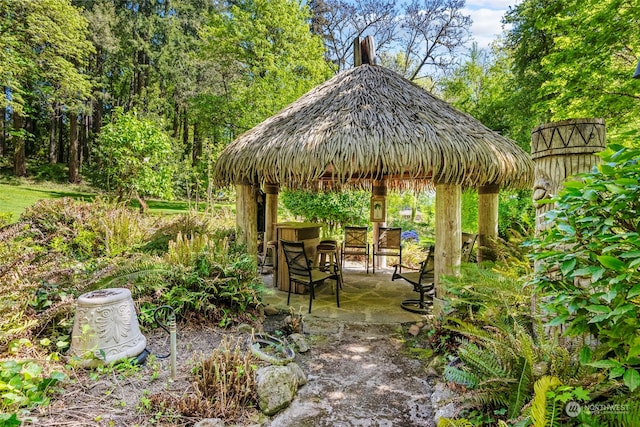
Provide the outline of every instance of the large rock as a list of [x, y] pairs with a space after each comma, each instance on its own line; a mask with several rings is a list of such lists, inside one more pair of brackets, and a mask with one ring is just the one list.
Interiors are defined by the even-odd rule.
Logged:
[[460, 409], [456, 403], [457, 394], [444, 383], [440, 382], [435, 386], [431, 396], [431, 401], [435, 412], [434, 416], [434, 420], [437, 424], [441, 418], [454, 418], [458, 413]]
[[285, 366], [277, 366], [273, 365], [259, 368], [256, 373], [258, 404], [263, 413], [270, 416], [275, 414], [289, 405], [295, 396], [298, 387], [306, 382], [306, 378], [301, 368], [296, 363], [291, 363]]
[[289, 339], [294, 342], [299, 353], [304, 353], [310, 350], [310, 348], [307, 342], [305, 337], [301, 334], [297, 333], [296, 333], [289, 335]]

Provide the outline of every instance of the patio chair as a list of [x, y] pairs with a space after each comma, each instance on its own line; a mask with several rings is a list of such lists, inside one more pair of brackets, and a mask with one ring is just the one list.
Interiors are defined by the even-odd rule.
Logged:
[[398, 257], [398, 265], [402, 265], [402, 252], [401, 235], [402, 229], [398, 227], [388, 228], [380, 227], [377, 242], [374, 243], [373, 248], [373, 272], [375, 275], [376, 262], [376, 258], [381, 257]]
[[[396, 264], [392, 277], [392, 281], [398, 279], [403, 279], [413, 285], [414, 291], [419, 292], [419, 299], [407, 299], [401, 302], [401, 307], [406, 310], [415, 313], [424, 314], [429, 312], [433, 303], [434, 281], [434, 248], [433, 246], [428, 249], [427, 257], [421, 262], [420, 269], [415, 271], [400, 273], [401, 264]], [[405, 269], [416, 270], [410, 267], [404, 266]]]
[[344, 270], [344, 263], [347, 256], [364, 256], [365, 260], [366, 271], [368, 275], [369, 266], [370, 246], [368, 242], [368, 231], [367, 227], [345, 226], [345, 238], [342, 244], [341, 257], [341, 265]]
[[316, 286], [323, 284], [326, 279], [336, 280], [336, 285], [335, 290], [337, 307], [339, 307], [339, 292], [341, 285], [340, 280], [340, 276], [336, 270], [335, 265], [333, 271], [320, 271], [317, 267], [313, 267], [311, 262], [306, 255], [303, 242], [299, 242], [280, 240], [280, 243], [285, 256], [288, 269], [289, 283], [287, 305], [289, 305], [292, 287], [294, 283], [302, 285], [309, 290], [309, 313], [311, 313], [313, 299], [315, 299], [315, 290]]

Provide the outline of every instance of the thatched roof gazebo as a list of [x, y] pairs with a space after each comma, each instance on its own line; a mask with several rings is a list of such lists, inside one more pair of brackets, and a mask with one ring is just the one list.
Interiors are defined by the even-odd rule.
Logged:
[[364, 185], [371, 180], [386, 180], [391, 187], [411, 185], [427, 186], [441, 183], [458, 184], [468, 187], [492, 184], [508, 187], [530, 187], [533, 165], [528, 155], [512, 141], [490, 130], [468, 114], [463, 113], [392, 71], [383, 67], [365, 64], [341, 73], [315, 88], [279, 112], [240, 136], [221, 153], [215, 169], [219, 184], [250, 183], [256, 185], [271, 183], [294, 189], [307, 188], [317, 189], [321, 186]]
[[480, 194], [479, 234], [481, 246], [497, 235], [497, 196], [500, 188], [531, 188], [534, 167], [529, 155], [512, 141], [487, 128], [468, 114], [463, 113], [392, 71], [376, 65], [362, 64], [339, 74], [315, 88], [281, 111], [240, 136], [223, 150], [216, 164], [214, 175], [218, 185], [239, 185], [238, 224], [246, 231], [248, 244], [256, 237], [250, 228], [253, 214], [246, 203], [253, 203], [255, 189], [262, 187], [267, 195], [266, 234], [273, 237], [272, 224], [276, 222], [278, 188], [340, 189], [345, 186], [371, 188], [373, 197], [385, 197], [387, 188], [436, 188], [436, 239], [437, 245], [436, 272], [454, 274], [460, 263], [461, 234], [460, 227], [461, 188], [477, 188]]

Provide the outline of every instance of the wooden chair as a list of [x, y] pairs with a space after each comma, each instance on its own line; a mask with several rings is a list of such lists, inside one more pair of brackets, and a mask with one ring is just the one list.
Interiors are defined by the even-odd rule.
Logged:
[[364, 254], [365, 260], [366, 271], [368, 275], [369, 266], [370, 246], [368, 242], [368, 231], [367, 227], [345, 226], [345, 238], [342, 244], [341, 257], [341, 265], [343, 270], [346, 256], [363, 256]]
[[419, 271], [410, 267], [404, 266], [405, 269], [414, 270], [410, 272], [400, 272], [401, 265], [396, 264], [392, 277], [392, 281], [398, 279], [403, 279], [413, 285], [414, 291], [419, 292], [419, 299], [409, 299], [402, 301], [401, 306], [405, 310], [416, 313], [424, 314], [429, 312], [433, 303], [434, 281], [434, 246], [429, 248], [427, 256], [422, 262]]
[[380, 227], [377, 242], [374, 243], [373, 248], [373, 272], [375, 275], [376, 262], [376, 258], [384, 256], [387, 257], [398, 257], [398, 265], [402, 265], [402, 252], [401, 235], [402, 229], [398, 227], [388, 228]]
[[303, 242], [299, 242], [279, 240], [286, 258], [289, 278], [289, 285], [287, 303], [289, 306], [292, 287], [294, 283], [304, 285], [309, 291], [309, 313], [311, 313], [313, 299], [315, 299], [315, 287], [323, 283], [326, 279], [336, 280], [336, 285], [335, 290], [337, 307], [340, 307], [339, 298], [339, 291], [341, 286], [340, 277], [334, 265], [333, 271], [320, 271], [317, 267], [313, 267], [311, 262], [306, 255]]

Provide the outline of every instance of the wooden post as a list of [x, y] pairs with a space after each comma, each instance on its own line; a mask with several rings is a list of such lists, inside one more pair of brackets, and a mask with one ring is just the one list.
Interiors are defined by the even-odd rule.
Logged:
[[435, 269], [434, 273], [435, 279], [436, 301], [434, 301], [434, 315], [438, 316], [442, 313], [441, 300], [445, 294], [440, 282], [440, 275], [458, 275], [460, 270], [462, 237], [461, 228], [461, 186], [456, 184], [436, 184], [436, 220]]
[[362, 65], [361, 41], [361, 40], [360, 36], [354, 39], [353, 46], [353, 55], [354, 67], [358, 67], [358, 66]]
[[485, 261], [493, 261], [497, 260], [496, 245], [498, 234], [499, 185], [487, 185], [479, 187], [478, 192], [478, 263]]
[[375, 42], [373, 36], [367, 36], [364, 40], [359, 37], [355, 37], [353, 44], [354, 68], [364, 64], [376, 65], [376, 57]]
[[258, 238], [257, 223], [257, 212], [258, 208], [257, 199], [257, 191], [252, 185], [248, 184], [236, 185], [236, 220], [237, 238], [240, 242], [245, 244], [247, 248], [247, 253], [254, 258], [257, 264], [257, 242]]
[[574, 175], [589, 171], [599, 163], [599, 158], [593, 154], [604, 150], [606, 143], [606, 135], [604, 119], [571, 119], [537, 126], [532, 132], [531, 152], [535, 165], [535, 178], [533, 200], [536, 207], [536, 234], [549, 226], [544, 223], [544, 214], [553, 208], [553, 204], [539, 204], [541, 200], [557, 195], [564, 181]]
[[265, 227], [265, 237], [264, 239], [265, 243], [276, 239], [276, 229], [275, 224], [277, 223], [278, 203], [279, 184], [264, 184], [264, 191], [266, 195]]
[[[374, 180], [372, 187], [372, 194], [371, 203], [378, 198], [382, 198], [383, 202], [383, 221], [375, 221], [373, 217], [373, 212], [370, 217], [373, 224], [373, 233], [372, 231], [374, 245], [377, 241], [379, 236], [379, 229], [386, 226], [386, 202], [387, 190], [386, 181], [380, 181]], [[382, 267], [386, 266], [386, 257], [383, 257], [382, 263], [379, 265]], [[372, 259], [373, 263], [377, 260]], [[370, 209], [373, 209], [373, 206], [370, 206]]]

